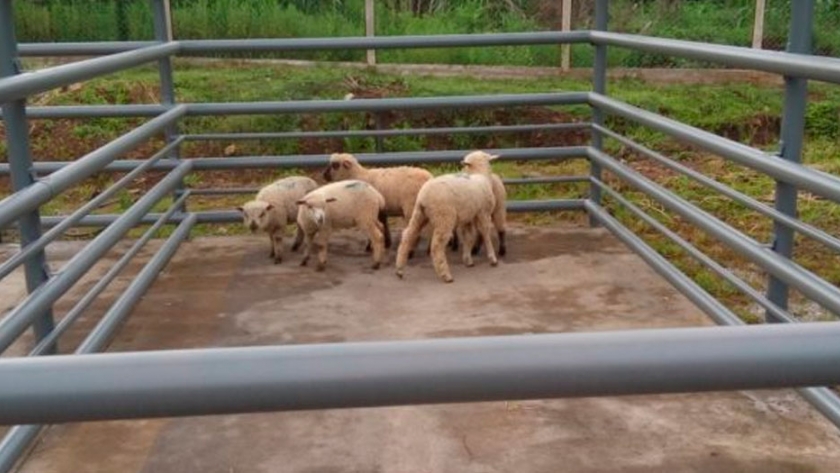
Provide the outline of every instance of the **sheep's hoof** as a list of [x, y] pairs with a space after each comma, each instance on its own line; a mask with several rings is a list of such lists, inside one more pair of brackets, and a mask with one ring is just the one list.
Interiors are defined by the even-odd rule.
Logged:
[[308, 260], [309, 259], [305, 258], [300, 262], [300, 266], [307, 266]]
[[454, 278], [450, 275], [448, 276], [446, 276], [442, 277], [443, 282], [448, 283], [452, 283], [454, 280]]
[[464, 261], [464, 265], [467, 267], [472, 267], [474, 266], [474, 262], [471, 260], [469, 261]]
[[274, 264], [281, 264], [282, 262], [282, 257], [275, 257], [274, 260]]
[[381, 265], [381, 263], [379, 262], [377, 262], [372, 265], [372, 269], [376, 270], [380, 269]]
[[498, 260], [496, 259], [492, 259], [490, 263], [492, 267], [496, 267], [498, 264]]
[[397, 277], [401, 279], [405, 278], [404, 277], [404, 273], [402, 269], [398, 269], [396, 272]]
[[316, 271], [320, 272], [324, 271], [326, 267], [326, 263], [321, 263], [319, 262], [316, 267]]

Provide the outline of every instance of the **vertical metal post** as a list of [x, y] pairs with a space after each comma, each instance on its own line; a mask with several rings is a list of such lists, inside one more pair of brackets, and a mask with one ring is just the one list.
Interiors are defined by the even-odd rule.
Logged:
[[[163, 43], [173, 41], [170, 0], [150, 0], [153, 16], [155, 39]], [[172, 66], [170, 57], [166, 57], [159, 60], [160, 91], [162, 104], [170, 108], [176, 104]], [[166, 144], [172, 143], [177, 138], [178, 132], [177, 125], [174, 124], [165, 128], [164, 133]], [[170, 159], [179, 159], [179, 147], [175, 147], [166, 157]], [[183, 183], [176, 189], [174, 198], [177, 199], [184, 191]]]
[[[606, 95], [607, 49], [606, 45], [595, 45], [595, 51], [593, 73], [593, 89], [595, 93]], [[608, 0], [596, 0], [595, 7], [595, 30], [606, 31], [608, 27]], [[598, 186], [590, 185], [589, 198], [595, 205], [601, 205], [601, 191]], [[599, 151], [603, 149], [603, 137], [598, 131], [592, 130], [592, 146]], [[604, 125], [604, 114], [600, 109], [592, 108], [592, 123], [599, 125]], [[601, 169], [600, 165], [590, 160], [590, 176], [601, 181]], [[590, 226], [594, 227], [600, 224], [594, 216], [590, 216]]]
[[[5, 125], [9, 164], [13, 190], [18, 191], [34, 183], [36, 178], [32, 173], [32, 165], [29, 141], [29, 133], [25, 111], [26, 103], [24, 99], [2, 104], [3, 120]], [[0, 0], [0, 78], [14, 76], [20, 72], [11, 0]], [[26, 260], [24, 264], [27, 291], [31, 293], [49, 278], [44, 251], [39, 251]], [[22, 247], [40, 238], [41, 230], [39, 210], [35, 210], [24, 215], [19, 220], [20, 238]], [[39, 315], [32, 324], [37, 339], [41, 340], [55, 327], [51, 308]]]
[[[784, 111], [781, 128], [779, 156], [785, 160], [797, 163], [801, 163], [801, 158], [807, 102], [807, 79], [785, 76], [785, 88]], [[799, 0], [791, 3], [792, 13], [787, 48], [787, 52], [808, 54], [811, 50], [814, 0]], [[776, 181], [775, 208], [781, 212], [792, 217], [796, 217], [798, 192], [794, 186], [784, 182]], [[791, 228], [777, 222], [774, 225], [773, 251], [787, 258], [792, 257], [795, 235]], [[782, 309], [787, 309], [789, 293], [787, 284], [777, 278], [770, 276], [767, 293], [768, 299]], [[768, 312], [766, 319], [770, 322], [779, 322]]]

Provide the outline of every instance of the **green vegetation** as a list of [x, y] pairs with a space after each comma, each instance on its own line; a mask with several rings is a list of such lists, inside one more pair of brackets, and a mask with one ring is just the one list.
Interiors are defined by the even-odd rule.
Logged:
[[[364, 34], [363, 0], [172, 0], [174, 30], [176, 38], [191, 39], [359, 36]], [[560, 2], [552, 0], [448, 0], [409, 3], [403, 0], [378, 0], [376, 35], [422, 35], [464, 33], [515, 32], [556, 29], [560, 23]], [[149, 0], [120, 0], [119, 4], [112, 0], [29, 0], [15, 2], [18, 37], [24, 42], [138, 40], [153, 38]], [[746, 46], [751, 44], [754, 0], [676, 0], [666, 1], [612, 0], [611, 5], [611, 30], [625, 32]], [[559, 48], [552, 46], [472, 48], [379, 51], [379, 62], [545, 66], [557, 66]], [[821, 0], [815, 19], [815, 50], [820, 54], [840, 57], [840, 1]], [[768, 2], [765, 23], [765, 48], [784, 49], [791, 0]], [[696, 66], [697, 62], [616, 49], [610, 51], [610, 64], [627, 67], [671, 67]], [[362, 61], [364, 51], [326, 51], [283, 54], [283, 58]], [[591, 28], [592, 0], [576, 0], [572, 23], [575, 29]], [[574, 67], [589, 67], [592, 61], [592, 48], [580, 45], [572, 48]], [[420, 11], [413, 11], [409, 4], [419, 5]]]

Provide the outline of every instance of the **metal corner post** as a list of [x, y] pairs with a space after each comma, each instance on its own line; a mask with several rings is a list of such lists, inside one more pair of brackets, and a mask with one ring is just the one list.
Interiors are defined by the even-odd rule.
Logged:
[[[11, 179], [14, 190], [18, 191], [31, 185], [36, 181], [32, 171], [32, 164], [26, 115], [26, 103], [25, 98], [2, 104], [8, 151]], [[17, 44], [15, 35], [12, 0], [0, 0], [0, 78], [7, 78], [19, 73]], [[34, 253], [24, 263], [27, 291], [31, 293], [49, 278], [45, 255], [43, 250]], [[41, 235], [40, 212], [36, 209], [20, 216], [19, 223], [21, 248], [39, 239]], [[34, 320], [33, 327], [37, 339], [42, 340], [54, 327], [52, 309], [47, 309]]]
[[[173, 42], [170, 0], [150, 0], [153, 16], [155, 40], [162, 43]], [[158, 60], [159, 68], [161, 103], [170, 110], [176, 104], [172, 63], [170, 57], [165, 57]], [[177, 125], [173, 124], [165, 128], [164, 132], [165, 140], [167, 145], [177, 139], [178, 131]], [[179, 159], [179, 147], [174, 147], [166, 157], [170, 159]], [[178, 199], [184, 190], [183, 184], [176, 189], [174, 198]], [[182, 211], [187, 210], [183, 207]]]
[[[807, 79], [789, 76], [785, 76], [785, 88], [784, 109], [780, 137], [780, 148], [779, 157], [787, 161], [798, 163], [802, 162], [803, 137], [807, 104]], [[788, 42], [786, 50], [791, 53], [807, 54], [811, 53], [814, 0], [801, 0], [791, 3], [792, 11]], [[794, 185], [776, 180], [775, 209], [796, 219], [798, 192]], [[795, 239], [794, 229], [775, 221], [772, 247], [775, 252], [787, 258], [792, 258]], [[770, 301], [784, 309], [788, 308], [789, 290], [787, 284], [775, 277], [769, 276], [767, 296]], [[773, 315], [768, 313], [766, 318], [770, 322], [779, 322]]]
[[[595, 51], [593, 69], [593, 91], [598, 94], [606, 95], [607, 46], [603, 44], [594, 45]], [[595, 7], [595, 22], [594, 29], [600, 31], [607, 31], [609, 14], [608, 5], [610, 0], [596, 0]], [[601, 205], [601, 188], [590, 183], [589, 192], [589, 200], [596, 205]], [[592, 107], [592, 123], [603, 127], [604, 121], [604, 112], [596, 107]], [[599, 151], [603, 149], [603, 137], [599, 131], [592, 129], [592, 146]], [[601, 168], [599, 164], [590, 160], [590, 174], [594, 179], [601, 180]], [[592, 227], [599, 226], [599, 222], [597, 218], [591, 215], [589, 220]]]

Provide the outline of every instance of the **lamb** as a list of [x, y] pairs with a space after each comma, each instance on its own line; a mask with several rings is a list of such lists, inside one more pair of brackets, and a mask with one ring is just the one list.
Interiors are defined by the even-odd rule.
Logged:
[[385, 199], [376, 189], [367, 183], [359, 180], [345, 180], [323, 186], [309, 193], [297, 202], [298, 207], [297, 222], [303, 232], [305, 240], [304, 255], [300, 265], [307, 266], [313, 247], [317, 247], [318, 255], [317, 271], [325, 270], [328, 240], [333, 230], [356, 227], [365, 231], [372, 245], [373, 259], [373, 269], [378, 269], [381, 264], [384, 251], [384, 229], [380, 221], [385, 210]]
[[497, 260], [491, 239], [492, 225], [491, 215], [496, 203], [488, 174], [478, 174], [458, 173], [439, 176], [426, 182], [420, 190], [410, 221], [403, 233], [397, 254], [396, 274], [402, 279], [407, 259], [408, 252], [416, 243], [419, 232], [427, 223], [431, 223], [432, 232], [431, 253], [436, 274], [445, 282], [453, 281], [446, 258], [445, 248], [454, 231], [463, 242], [462, 249], [462, 260], [467, 267], [473, 266], [471, 251], [475, 236], [470, 230], [471, 226], [475, 225], [483, 238], [487, 256], [493, 266], [497, 266]]
[[406, 166], [387, 168], [375, 168], [369, 169], [362, 166], [352, 154], [342, 153], [333, 153], [330, 158], [329, 166], [323, 171], [323, 176], [326, 181], [338, 181], [348, 179], [360, 180], [368, 183], [381, 193], [386, 203], [386, 212], [380, 220], [383, 225], [385, 234], [385, 248], [391, 248], [391, 237], [387, 222], [387, 216], [402, 216], [406, 222], [410, 220], [420, 188], [433, 176], [430, 172], [422, 168]]
[[[283, 235], [286, 225], [294, 223], [297, 211], [295, 202], [311, 191], [317, 188], [317, 183], [308, 177], [294, 176], [278, 180], [262, 188], [254, 199], [236, 208], [243, 214], [243, 224], [254, 233], [260, 230], [266, 232], [270, 238], [271, 250], [269, 257], [273, 259], [275, 264], [281, 263], [283, 255]], [[303, 238], [303, 233], [298, 227], [291, 250], [295, 252], [299, 248]]]
[[[497, 159], [499, 155], [493, 155], [480, 151], [475, 151], [466, 156], [462, 162], [463, 166], [463, 171], [470, 174], [482, 174], [489, 175], [493, 194], [495, 199], [495, 205], [492, 214], [492, 219], [494, 228], [497, 234], [499, 244], [498, 253], [499, 256], [504, 256], [506, 252], [505, 233], [506, 235], [506, 200], [507, 196], [505, 187], [501, 178], [497, 174], [492, 173], [490, 161]], [[480, 239], [472, 250], [472, 254], [477, 254], [481, 246]]]

